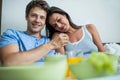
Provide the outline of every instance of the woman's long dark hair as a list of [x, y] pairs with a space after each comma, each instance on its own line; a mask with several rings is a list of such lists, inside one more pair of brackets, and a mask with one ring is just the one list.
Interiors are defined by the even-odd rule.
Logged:
[[75, 24], [72, 22], [71, 18], [68, 13], [61, 9], [57, 7], [53, 7], [55, 6], [51, 7], [48, 9], [46, 21], [46, 36], [50, 38], [52, 38], [52, 35], [56, 32], [60, 32], [56, 30], [49, 24], [49, 19], [52, 14], [54, 13], [58, 13], [62, 15], [65, 15], [67, 18], [71, 26], [76, 29], [81, 28], [79, 27]]

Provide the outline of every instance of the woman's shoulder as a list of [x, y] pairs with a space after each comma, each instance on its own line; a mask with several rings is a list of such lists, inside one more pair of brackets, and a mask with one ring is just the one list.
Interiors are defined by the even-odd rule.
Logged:
[[86, 27], [89, 32], [92, 33], [95, 31], [96, 31], [96, 26], [93, 24], [86, 24]]
[[95, 26], [94, 24], [86, 24], [86, 28], [88, 29], [92, 29], [96, 27]]

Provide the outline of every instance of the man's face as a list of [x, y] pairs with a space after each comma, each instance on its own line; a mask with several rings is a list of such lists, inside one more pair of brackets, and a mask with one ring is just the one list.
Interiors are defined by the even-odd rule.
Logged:
[[35, 7], [31, 9], [27, 17], [26, 16], [27, 24], [27, 32], [31, 34], [34, 33], [39, 33], [43, 28], [45, 24], [46, 16], [47, 13], [45, 13], [47, 12], [38, 7]]

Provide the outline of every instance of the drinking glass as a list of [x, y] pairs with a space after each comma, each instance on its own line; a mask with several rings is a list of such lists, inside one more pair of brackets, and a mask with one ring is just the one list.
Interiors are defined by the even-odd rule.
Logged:
[[72, 73], [69, 68], [69, 64], [75, 64], [82, 60], [83, 58], [83, 52], [80, 50], [72, 50], [70, 51], [66, 51], [65, 53], [67, 56], [67, 61], [68, 65], [65, 77], [67, 77], [73, 79], [75, 78], [73, 74]]

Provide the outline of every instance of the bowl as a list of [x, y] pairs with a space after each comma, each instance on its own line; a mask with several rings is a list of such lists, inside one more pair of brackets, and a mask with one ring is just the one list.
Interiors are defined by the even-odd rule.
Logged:
[[117, 61], [117, 57], [113, 55], [109, 55], [104, 53], [91, 53], [90, 57], [89, 58], [85, 58], [79, 62], [75, 64], [69, 64], [70, 69], [73, 74], [74, 74], [75, 78], [77, 78], [77, 80], [81, 80], [86, 79], [84, 80], [89, 79], [98, 78], [100, 77], [111, 76], [117, 73], [117, 63], [118, 65]]
[[[64, 76], [67, 64], [66, 61], [66, 56], [62, 55], [63, 56], [58, 56], [58, 55], [56, 56], [52, 56], [46, 57], [46, 59], [44, 63], [39, 62], [32, 64], [28, 65], [16, 66], [12, 66], [8, 67], [2, 66], [0, 68], [0, 80], [63, 80], [64, 78]], [[51, 59], [52, 57], [52, 61], [49, 61], [49, 59]]]

